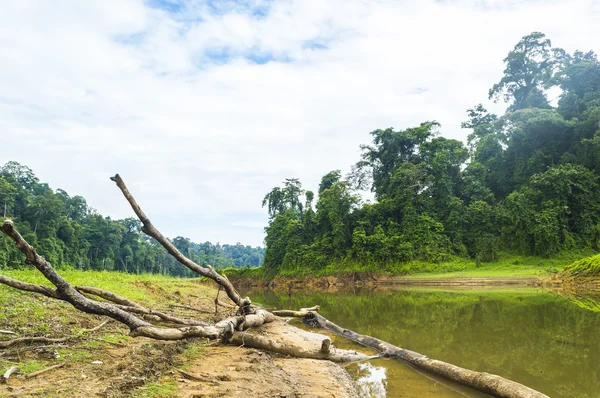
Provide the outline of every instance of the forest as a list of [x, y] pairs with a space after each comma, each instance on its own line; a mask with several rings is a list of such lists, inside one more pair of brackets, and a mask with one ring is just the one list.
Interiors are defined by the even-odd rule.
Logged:
[[[506, 113], [500, 115], [489, 113], [481, 103], [469, 109], [461, 127], [469, 131], [467, 143], [441, 136], [439, 123], [431, 120], [403, 130], [388, 128], [371, 131], [371, 143], [361, 146], [361, 156], [346, 177], [337, 169], [323, 175], [316, 193], [304, 189], [297, 178], [286, 179], [281, 187], [275, 187], [265, 196], [263, 204], [268, 210], [270, 219], [266, 232], [265, 272], [269, 274], [288, 274], [350, 269], [388, 271], [415, 260], [438, 263], [457, 257], [474, 260], [478, 264], [495, 261], [504, 252], [548, 258], [569, 250], [597, 250], [600, 233], [600, 65], [595, 52], [569, 52], [555, 47], [543, 33], [535, 32], [522, 38], [504, 59], [504, 73], [489, 91], [489, 99], [507, 103]], [[373, 201], [364, 201], [359, 193], [369, 189], [375, 197]]]
[[[144, 235], [140, 230], [141, 224], [137, 219], [131, 218], [116, 220], [101, 215], [80, 196], [71, 196], [62, 189], [53, 190], [45, 183], [40, 182], [31, 169], [11, 160], [0, 168], [0, 210], [6, 218], [12, 219], [25, 238], [53, 264], [61, 268], [72, 268], [82, 270], [103, 270], [133, 273], [158, 273], [176, 276], [194, 276], [191, 271], [179, 265], [155, 240]], [[210, 264], [218, 269], [227, 268], [256, 267], [262, 264], [265, 248], [245, 246], [240, 243], [233, 245], [206, 242], [196, 243], [187, 238], [179, 236], [171, 241], [178, 249], [200, 265]], [[24, 266], [22, 256], [13, 243], [5, 235], [0, 242], [0, 268], [20, 268]]]

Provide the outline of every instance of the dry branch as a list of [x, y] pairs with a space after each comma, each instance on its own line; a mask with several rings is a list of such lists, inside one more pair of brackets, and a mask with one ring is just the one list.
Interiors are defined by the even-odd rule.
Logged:
[[212, 314], [212, 311], [209, 311], [193, 307], [185, 305], [171, 304], [169, 304], [170, 307], [177, 308], [186, 309], [192, 311], [208, 314]]
[[33, 378], [50, 371], [60, 368], [64, 367], [66, 364], [67, 363], [62, 363], [60, 364], [51, 366], [47, 368], [28, 374], [25, 377], [28, 379]]
[[298, 311], [290, 310], [278, 310], [272, 311], [273, 314], [280, 317], [296, 317], [301, 318], [306, 316], [311, 312], [316, 312], [320, 310], [320, 306], [317, 305], [309, 308], [303, 308]]
[[207, 377], [201, 377], [191, 374], [180, 369], [174, 369], [178, 372], [184, 377], [187, 379], [195, 381], [204, 382], [214, 385], [219, 385], [220, 383]]
[[147, 315], [154, 316], [161, 320], [179, 325], [187, 325], [206, 326], [206, 323], [193, 320], [187, 320], [172, 316], [168, 314], [158, 311], [146, 308], [138, 303], [127, 298], [106, 290], [93, 287], [83, 286], [77, 286], [76, 288], [79, 292], [100, 297], [105, 300], [115, 303], [117, 308], [119, 308], [128, 312], [140, 315]]
[[303, 319], [310, 325], [328, 330], [368, 347], [375, 349], [386, 356], [401, 360], [418, 368], [443, 377], [482, 392], [501, 398], [549, 398], [548, 396], [521, 384], [504, 378], [500, 376], [466, 369], [444, 362], [428, 358], [424, 355], [398, 347], [386, 342], [370, 336], [362, 335], [348, 329], [344, 329], [328, 320], [316, 312], [312, 312]]
[[17, 248], [26, 255], [26, 264], [34, 265], [56, 288], [54, 291], [50, 289], [40, 289], [40, 285], [26, 284], [19, 281], [9, 280], [0, 281], [18, 289], [40, 293], [50, 297], [68, 302], [79, 310], [91, 314], [107, 316], [120, 322], [129, 327], [131, 336], [142, 336], [162, 340], [176, 340], [197, 337], [203, 337], [211, 339], [222, 339], [227, 340], [235, 330], [243, 330], [244, 328], [256, 326], [274, 319], [273, 315], [262, 310], [254, 311], [246, 301], [240, 299], [244, 312], [251, 315], [228, 318], [212, 326], [196, 325], [177, 328], [163, 328], [157, 327], [125, 310], [118, 305], [106, 302], [99, 302], [88, 298], [78, 291], [56, 272], [52, 266], [44, 257], [39, 255], [35, 250], [16, 230], [12, 221], [6, 219], [2, 225], [2, 231], [14, 241]]
[[115, 182], [122, 192], [143, 225], [141, 229], [143, 232], [157, 240], [176, 260], [189, 269], [204, 277], [211, 279], [221, 286], [228, 296], [242, 311], [242, 313], [249, 313], [251, 301], [248, 297], [242, 298], [225, 275], [223, 276], [216, 272], [211, 266], [203, 267], [197, 264], [183, 254], [155, 227], [143, 211], [127, 188], [122, 178], [117, 173], [111, 180]]

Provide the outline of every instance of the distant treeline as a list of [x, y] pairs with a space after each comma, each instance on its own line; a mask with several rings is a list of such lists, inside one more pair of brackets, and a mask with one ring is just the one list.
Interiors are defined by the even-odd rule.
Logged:
[[[598, 249], [600, 233], [600, 64], [595, 53], [575, 51], [572, 55], [556, 47], [541, 33], [535, 32], [522, 38], [504, 60], [504, 76], [489, 91], [489, 99], [502, 99], [510, 105], [504, 115], [491, 114], [480, 104], [468, 110], [468, 120], [461, 126], [470, 131], [467, 143], [438, 136], [439, 124], [431, 121], [403, 130], [386, 129], [371, 131], [371, 144], [361, 146], [362, 156], [344, 179], [339, 170], [326, 173], [318, 188], [318, 200], [313, 208], [314, 193], [303, 189], [299, 179], [290, 178], [267, 194], [262, 205], [268, 208], [270, 216], [266, 239], [265, 270], [269, 273], [290, 273], [352, 269], [393, 269], [412, 260], [440, 262], [455, 256], [493, 262], [501, 251], [546, 257], [572, 249]], [[375, 195], [374, 203], [365, 203], [357, 193], [362, 189], [370, 189]], [[547, 92], [559, 92], [557, 102], [548, 100]]]
[[[104, 217], [88, 206], [85, 199], [80, 196], [69, 196], [64, 190], [58, 189], [54, 191], [45, 183], [40, 183], [30, 168], [15, 162], [9, 162], [0, 168], [0, 215], [4, 214], [15, 222], [16, 227], [25, 238], [31, 244], [55, 266], [89, 270], [113, 270], [132, 273], [159, 273], [177, 276], [194, 276], [192, 272], [177, 263], [157, 242], [140, 232], [140, 222], [136, 219], [113, 220], [109, 217]], [[210, 264], [216, 268], [237, 267], [257, 267], [262, 264], [265, 248], [245, 246], [239, 243], [231, 245], [207, 242], [195, 243], [184, 237], [176, 237], [172, 241], [177, 248], [200, 265]], [[24, 257], [7, 237], [3, 236], [0, 242], [0, 268], [18, 268], [24, 266]]]

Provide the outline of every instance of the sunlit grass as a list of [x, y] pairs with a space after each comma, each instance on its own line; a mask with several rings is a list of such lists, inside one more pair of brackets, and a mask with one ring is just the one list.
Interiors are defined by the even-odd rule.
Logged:
[[137, 398], [174, 398], [178, 396], [178, 387], [175, 382], [171, 381], [166, 382], [158, 382], [150, 383], [138, 389], [131, 392], [131, 396]]
[[258, 268], [247, 270], [226, 269], [228, 276], [235, 277], [261, 279], [269, 279], [275, 277], [305, 277], [340, 276], [365, 273], [378, 274], [411, 278], [448, 278], [469, 277], [492, 278], [515, 278], [548, 277], [555, 273], [562, 271], [574, 261], [593, 254], [591, 250], [586, 251], [575, 251], [562, 253], [551, 258], [545, 258], [530, 256], [522, 256], [509, 253], [501, 253], [498, 260], [493, 262], [482, 262], [478, 268], [474, 260], [458, 257], [454, 257], [449, 260], [437, 263], [421, 261], [413, 261], [401, 263], [395, 262], [384, 264], [361, 263], [346, 259], [332, 262], [324, 268], [320, 269], [302, 268], [281, 270], [275, 275], [267, 275], [265, 268]]

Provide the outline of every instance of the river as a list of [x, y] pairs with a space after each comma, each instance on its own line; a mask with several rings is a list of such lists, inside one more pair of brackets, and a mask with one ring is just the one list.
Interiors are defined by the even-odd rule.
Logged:
[[[295, 291], [278, 294], [270, 290], [251, 294], [252, 300], [269, 308], [295, 309], [321, 304], [321, 314], [343, 327], [382, 339], [394, 344], [465, 368], [497, 374], [519, 382], [555, 398], [600, 398], [600, 293], [566, 295], [545, 290], [529, 289], [462, 290], [412, 289], [383, 289], [379, 288], [321, 292]], [[369, 362], [349, 365], [347, 369], [358, 381], [363, 397], [411, 397], [484, 397], [488, 396], [428, 375], [398, 361], [387, 359], [377, 359]], [[332, 342], [339, 347], [361, 349], [357, 345], [338, 337]]]

